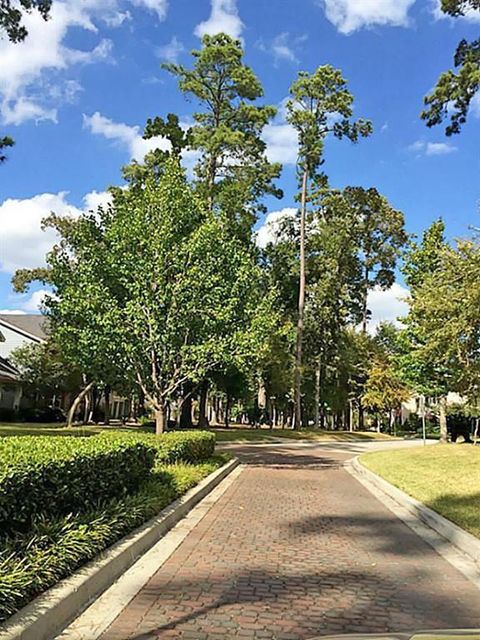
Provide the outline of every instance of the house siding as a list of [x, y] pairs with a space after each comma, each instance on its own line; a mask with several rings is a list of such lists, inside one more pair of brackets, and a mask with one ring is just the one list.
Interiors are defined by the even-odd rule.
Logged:
[[0, 323], [0, 332], [4, 335], [5, 341], [0, 343], [0, 356], [8, 359], [13, 351], [17, 348], [26, 344], [39, 343], [42, 341], [38, 339], [37, 340], [27, 337], [18, 331], [9, 328]]

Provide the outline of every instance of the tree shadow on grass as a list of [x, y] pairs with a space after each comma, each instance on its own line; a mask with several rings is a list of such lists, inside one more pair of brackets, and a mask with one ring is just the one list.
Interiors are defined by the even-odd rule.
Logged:
[[477, 537], [480, 538], [480, 493], [474, 493], [466, 495], [450, 494], [441, 495], [425, 504], [435, 511]]

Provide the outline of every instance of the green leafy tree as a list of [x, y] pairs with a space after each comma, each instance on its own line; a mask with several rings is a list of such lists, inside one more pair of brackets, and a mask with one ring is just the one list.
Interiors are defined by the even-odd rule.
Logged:
[[276, 114], [275, 106], [257, 105], [256, 101], [263, 96], [262, 86], [252, 69], [244, 64], [242, 44], [225, 34], [203, 37], [201, 50], [193, 51], [194, 64], [192, 69], [176, 64], [164, 64], [165, 68], [178, 78], [180, 90], [188, 97], [194, 98], [202, 109], [193, 115], [194, 123], [189, 132], [189, 148], [201, 154], [195, 170], [197, 192], [210, 210], [222, 215], [232, 231], [241, 237], [250, 239], [251, 228], [256, 219], [257, 213], [265, 210], [260, 200], [267, 194], [282, 196], [273, 181], [280, 175], [281, 165], [268, 162], [265, 154], [266, 146], [261, 137], [263, 129]]
[[421, 243], [418, 243], [414, 240], [410, 242], [405, 258], [404, 264], [402, 270], [406, 283], [410, 290], [412, 296], [416, 296], [416, 291], [420, 288], [425, 278], [436, 272], [440, 266], [442, 257], [442, 252], [446, 245], [445, 230], [445, 222], [440, 218], [432, 223], [428, 229], [424, 232]]
[[367, 331], [369, 313], [368, 308], [368, 294], [375, 286], [387, 291], [395, 282], [395, 269], [403, 248], [407, 244], [408, 237], [405, 231], [405, 223], [403, 213], [392, 207], [386, 198], [380, 194], [375, 188], [365, 189], [358, 187], [347, 187], [342, 193], [352, 211], [353, 220], [357, 230], [359, 255], [362, 263], [362, 295], [363, 301], [362, 324], [363, 332]]
[[20, 372], [20, 380], [26, 391], [32, 395], [45, 401], [50, 402], [54, 396], [58, 396], [64, 393], [75, 392], [79, 389], [82, 383], [82, 378], [79, 370], [71, 367], [62, 355], [57, 344], [50, 339], [40, 344], [29, 344], [19, 347], [11, 353], [11, 360]]
[[142, 162], [136, 160], [122, 168], [122, 172], [125, 179], [129, 184], [131, 188], [142, 188], [146, 180], [153, 178], [158, 180], [164, 171], [165, 165], [170, 157], [181, 159], [188, 149], [191, 142], [191, 131], [182, 127], [177, 115], [169, 113], [166, 119], [158, 117], [148, 120], [143, 135], [143, 139], [148, 140], [158, 137], [167, 140], [170, 148], [166, 149], [158, 147], [146, 154]]
[[394, 427], [395, 413], [410, 396], [410, 391], [398, 375], [389, 359], [383, 358], [375, 361], [370, 368], [362, 401], [365, 407], [378, 414], [381, 420], [383, 414], [388, 413], [390, 418], [390, 428]]
[[[401, 336], [402, 355], [400, 359], [403, 377], [417, 393], [429, 396], [436, 396], [440, 398], [440, 422], [441, 440], [447, 441], [447, 420], [446, 416], [447, 396], [451, 383], [451, 372], [448, 366], [436, 357], [433, 351], [426, 347], [430, 339], [430, 330], [422, 311], [422, 298], [429, 283], [433, 284], [443, 268], [443, 255], [447, 247], [444, 222], [438, 219], [426, 230], [420, 243], [412, 242], [406, 254], [402, 270], [407, 284], [410, 290], [410, 311], [404, 320], [405, 331]], [[439, 297], [440, 304], [445, 302]]]
[[[472, 102], [480, 87], [480, 38], [470, 42], [464, 39], [460, 42], [455, 53], [454, 60], [455, 70], [449, 70], [441, 74], [431, 94], [425, 97], [426, 108], [420, 116], [426, 121], [427, 126], [431, 127], [443, 123], [447, 118], [450, 122], [446, 127], [446, 136], [460, 133], [462, 126], [466, 123]], [[441, 8], [444, 13], [453, 17], [462, 17], [469, 11], [480, 11], [480, 0], [442, 0]]]
[[305, 234], [309, 183], [317, 177], [316, 186], [322, 180], [318, 178], [319, 167], [323, 164], [323, 155], [325, 140], [329, 135], [341, 139], [345, 137], [354, 142], [361, 136], [369, 136], [373, 130], [370, 122], [362, 119], [352, 122], [353, 108], [353, 96], [347, 88], [347, 84], [340, 71], [328, 65], [319, 67], [313, 74], [300, 72], [298, 78], [290, 87], [290, 98], [287, 104], [287, 120], [297, 130], [299, 144], [298, 169], [301, 186], [300, 201], [300, 268], [295, 376], [295, 427], [299, 429], [302, 422], [301, 398], [302, 389], [303, 343], [306, 284], [305, 255]]
[[[127, 379], [134, 379], [156, 412], [157, 432], [165, 430], [167, 405], [174, 400], [186, 381], [197, 382], [215, 370], [230, 364], [240, 368], [251, 362], [262, 352], [262, 341], [270, 331], [276, 315], [271, 312], [269, 298], [260, 298], [260, 271], [241, 241], [232, 236], [189, 189], [178, 159], [170, 158], [159, 180], [148, 178], [143, 188], [116, 193], [113, 205], [94, 214], [85, 214], [78, 221], [56, 219], [56, 227], [63, 240], [48, 257], [49, 266], [48, 279], [56, 295], [46, 303], [54, 334], [64, 352], [82, 368], [103, 363]], [[101, 377], [101, 368], [94, 372]]]

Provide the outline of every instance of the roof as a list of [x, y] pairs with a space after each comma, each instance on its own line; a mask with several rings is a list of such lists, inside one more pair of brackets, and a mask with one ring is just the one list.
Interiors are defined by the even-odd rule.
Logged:
[[2, 357], [0, 357], [0, 381], [4, 382], [9, 381], [17, 381], [18, 372], [17, 368], [12, 365], [9, 361]]
[[33, 337], [40, 341], [47, 339], [47, 325], [48, 321], [43, 315], [37, 314], [0, 314], [0, 326], [4, 326], [18, 331], [28, 337]]

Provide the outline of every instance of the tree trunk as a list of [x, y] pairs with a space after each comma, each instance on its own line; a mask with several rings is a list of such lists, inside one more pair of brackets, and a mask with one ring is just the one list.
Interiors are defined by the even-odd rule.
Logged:
[[303, 176], [302, 185], [300, 219], [300, 272], [299, 289], [298, 312], [296, 351], [294, 396], [294, 429], [300, 429], [302, 422], [302, 373], [303, 351], [304, 314], [305, 300], [306, 279], [305, 264], [305, 237], [306, 215], [306, 206], [308, 182], [308, 171], [306, 167]]
[[365, 269], [364, 292], [363, 299], [362, 322], [362, 331], [365, 335], [367, 333], [368, 325], [368, 301], [369, 279], [369, 270], [367, 266]]
[[104, 424], [109, 426], [110, 422], [110, 416], [111, 394], [111, 390], [110, 386], [107, 385], [104, 390], [105, 407], [104, 410]]
[[74, 400], [69, 410], [67, 418], [67, 426], [72, 427], [75, 414], [79, 406], [85, 397], [89, 393], [95, 383], [92, 381], [86, 385], [84, 389], [80, 391], [80, 392]]
[[230, 413], [231, 401], [231, 397], [229, 393], [227, 393], [226, 396], [226, 403], [225, 408], [224, 423], [226, 428], [230, 428]]
[[358, 422], [360, 432], [365, 430], [365, 417], [364, 410], [361, 399], [359, 399], [358, 412]]
[[315, 429], [320, 429], [320, 393], [321, 371], [321, 362], [320, 357], [317, 360], [315, 372]]
[[447, 399], [446, 395], [441, 397], [439, 405], [439, 414], [440, 436], [440, 442], [446, 443], [448, 440], [447, 417]]
[[155, 412], [155, 427], [156, 435], [161, 435], [166, 431], [167, 421], [167, 413], [165, 405], [161, 404], [159, 408]]
[[208, 380], [204, 380], [200, 386], [199, 409], [198, 427], [203, 428], [208, 427], [208, 422], [206, 414], [207, 404], [208, 390], [209, 384]]
[[183, 388], [183, 395], [180, 414], [180, 428], [190, 429], [193, 427], [192, 414], [192, 396], [193, 386], [191, 382], [186, 382]]

